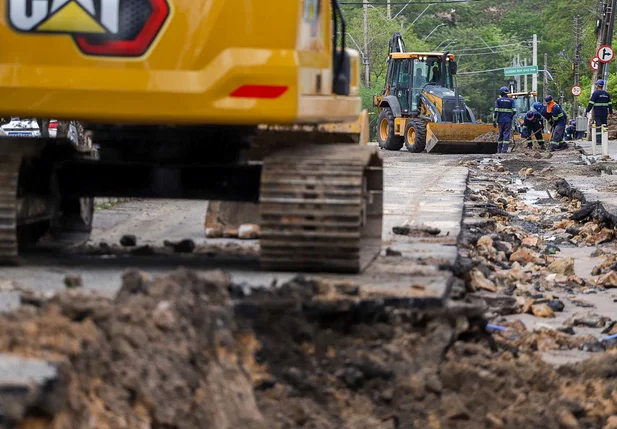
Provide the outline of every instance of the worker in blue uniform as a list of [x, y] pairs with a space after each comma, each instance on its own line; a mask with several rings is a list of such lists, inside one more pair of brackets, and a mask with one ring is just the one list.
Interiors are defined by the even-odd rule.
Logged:
[[553, 151], [567, 149], [568, 146], [564, 139], [566, 125], [568, 120], [567, 115], [560, 105], [556, 103], [551, 95], [548, 95], [545, 99], [546, 105], [542, 114], [547, 120], [551, 126], [552, 130], [550, 145], [550, 150]]
[[533, 148], [532, 137], [535, 137], [536, 141], [541, 149], [544, 150], [545, 148], [545, 144], [542, 132], [544, 127], [543, 124], [543, 119], [540, 113], [529, 110], [524, 119], [523, 124], [521, 128], [521, 136], [526, 139], [527, 143], [527, 148], [529, 149]]
[[565, 133], [565, 139], [566, 141], [570, 141], [574, 140], [576, 133], [576, 129], [575, 122], [574, 120], [570, 120], [568, 125], [566, 126]]
[[587, 107], [585, 114], [586, 119], [588, 117], [588, 113], [593, 109], [594, 121], [596, 125], [596, 144], [601, 144], [601, 129], [602, 125], [607, 125], [608, 119], [608, 115], [613, 113], [612, 101], [609, 93], [603, 89], [605, 81], [601, 79], [596, 82], [596, 88], [592, 95]]
[[506, 95], [509, 92], [507, 87], [502, 87], [499, 89], [500, 97], [496, 99], [493, 117], [493, 126], [495, 127], [499, 126], [498, 148], [496, 153], [507, 153], [512, 134], [512, 122], [516, 112], [514, 100]]

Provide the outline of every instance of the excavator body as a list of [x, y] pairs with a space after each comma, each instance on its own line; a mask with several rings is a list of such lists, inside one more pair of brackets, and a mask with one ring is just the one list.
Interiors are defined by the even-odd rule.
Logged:
[[193, 198], [257, 205], [261, 230], [261, 261], [264, 268], [289, 270], [358, 271], [378, 252], [381, 238], [382, 188], [381, 158], [368, 145], [367, 113], [361, 111], [359, 53], [345, 46], [345, 22], [338, 0], [272, 0], [261, 6], [242, 0], [35, 0], [5, 0], [0, 18], [0, 33], [5, 47], [0, 53], [0, 93], [5, 111], [15, 116], [79, 121], [93, 143], [84, 148], [58, 138], [1, 138], [0, 149], [0, 261], [14, 261], [22, 250], [44, 243], [64, 249], [87, 241], [91, 228], [93, 197]]
[[487, 142], [477, 138], [492, 131], [492, 124], [478, 124], [471, 109], [467, 106], [456, 85], [457, 64], [454, 56], [448, 52], [407, 52], [400, 33], [394, 33], [390, 46], [386, 84], [380, 96], [374, 96], [373, 104], [379, 109], [377, 136], [380, 147], [387, 150], [400, 150], [404, 145], [410, 152], [467, 153], [495, 153], [497, 146], [496, 142]]

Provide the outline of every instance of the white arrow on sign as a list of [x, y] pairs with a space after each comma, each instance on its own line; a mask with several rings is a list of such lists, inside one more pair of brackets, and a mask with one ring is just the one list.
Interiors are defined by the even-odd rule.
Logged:
[[578, 96], [580, 95], [582, 91], [580, 86], [579, 86], [576, 85], [571, 88], [571, 92], [573, 96]]
[[607, 45], [604, 45], [599, 48], [597, 53], [597, 57], [601, 63], [608, 63], [614, 59], [614, 51], [612, 47]]
[[597, 57], [595, 57], [590, 60], [590, 65], [593, 70], [598, 70], [599, 64], [599, 58]]

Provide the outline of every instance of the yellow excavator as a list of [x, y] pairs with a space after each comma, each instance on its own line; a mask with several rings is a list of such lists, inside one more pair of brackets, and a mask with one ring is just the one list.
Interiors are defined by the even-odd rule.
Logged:
[[377, 139], [381, 149], [399, 151], [404, 145], [410, 152], [467, 153], [495, 153], [497, 148], [496, 140], [488, 142], [477, 138], [492, 131], [492, 124], [478, 124], [472, 111], [466, 104], [456, 85], [457, 64], [454, 55], [447, 52], [407, 52], [401, 33], [395, 33], [390, 41], [386, 82], [381, 95], [374, 97], [373, 104], [378, 108]]
[[92, 229], [93, 197], [181, 198], [254, 203], [259, 204], [261, 263], [265, 269], [279, 270], [359, 272], [379, 251], [381, 242], [383, 164], [376, 148], [368, 146], [366, 112], [361, 112], [359, 53], [346, 47], [346, 25], [338, 0], [272, 0], [253, 8], [244, 0], [135, 0], [129, 1], [83, 0], [4, 0], [0, 23], [3, 47], [0, 51], [0, 93], [3, 110], [20, 117], [54, 118], [80, 121], [92, 139], [92, 146], [76, 145], [65, 139], [4, 137], [0, 141], [0, 263], [13, 263], [32, 246], [71, 247], [85, 243]]

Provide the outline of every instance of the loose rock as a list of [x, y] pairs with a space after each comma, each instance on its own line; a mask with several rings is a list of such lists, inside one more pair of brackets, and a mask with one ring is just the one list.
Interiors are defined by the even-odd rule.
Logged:
[[185, 239], [177, 242], [164, 241], [164, 246], [172, 248], [175, 253], [192, 253], [195, 249], [195, 244], [193, 240], [189, 239]]
[[555, 317], [554, 313], [552, 309], [549, 305], [545, 304], [536, 304], [531, 306], [531, 310], [533, 315], [537, 317], [550, 318], [551, 318]]
[[83, 281], [81, 276], [77, 275], [70, 274], [65, 276], [64, 281], [65, 286], [67, 289], [78, 288], [82, 287], [83, 285]]
[[137, 245], [137, 237], [134, 235], [123, 235], [120, 240], [120, 244], [124, 247], [132, 247]]
[[540, 255], [533, 251], [527, 248], [520, 248], [510, 256], [510, 261], [512, 262], [529, 263], [527, 262], [537, 263], [541, 261]]
[[239, 227], [238, 233], [238, 238], [243, 239], [258, 239], [260, 236], [260, 229], [259, 225], [251, 224], [244, 224]]
[[205, 233], [205, 237], [214, 239], [218, 238], [222, 238], [224, 234], [224, 231], [222, 227], [216, 227], [212, 228], [206, 228]]
[[565, 322], [566, 326], [585, 326], [593, 328], [603, 327], [611, 320], [607, 317], [601, 316], [592, 312], [584, 314], [582, 313], [577, 313]]
[[561, 312], [564, 310], [565, 306], [565, 305], [561, 300], [556, 299], [549, 301], [549, 303], [548, 304], [551, 309], [556, 312]]
[[402, 256], [402, 252], [393, 249], [389, 247], [387, 247], [385, 251], [385, 255], [387, 256], [394, 257]]
[[486, 278], [482, 272], [475, 268], [470, 274], [470, 283], [474, 291], [475, 290], [480, 289], [487, 290], [492, 292], [496, 292], [496, 287], [494, 283], [490, 280]]
[[392, 230], [394, 234], [411, 236], [412, 235], [425, 235], [423, 234], [432, 235], [438, 235], [441, 233], [441, 229], [423, 225], [419, 226], [395, 226]]
[[558, 274], [566, 275], [570, 275], [574, 274], [574, 258], [569, 257], [567, 258], [559, 258], [552, 262], [547, 268], [552, 272]]
[[599, 277], [596, 283], [599, 287], [600, 286], [607, 288], [617, 288], [617, 274], [615, 271], [611, 271], [606, 274]]

